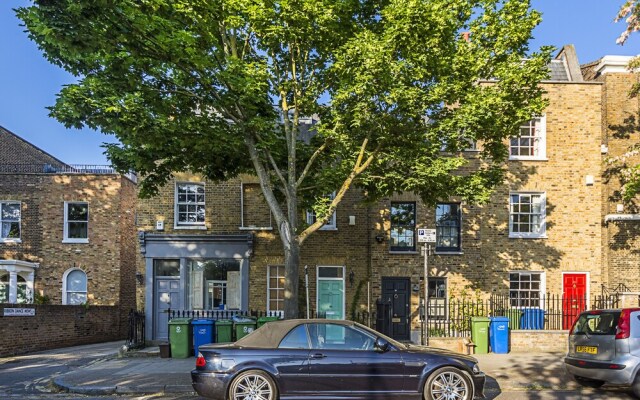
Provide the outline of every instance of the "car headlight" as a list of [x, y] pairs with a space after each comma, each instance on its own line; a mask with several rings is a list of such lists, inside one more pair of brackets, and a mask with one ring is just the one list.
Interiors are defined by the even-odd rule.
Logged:
[[479, 367], [478, 364], [474, 364], [472, 368], [472, 372], [475, 374], [479, 374], [481, 372]]

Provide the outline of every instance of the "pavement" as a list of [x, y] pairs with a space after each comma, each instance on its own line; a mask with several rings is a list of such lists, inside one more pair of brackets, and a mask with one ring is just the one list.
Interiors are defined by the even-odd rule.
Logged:
[[[122, 348], [122, 342], [82, 346], [82, 351], [92, 353], [92, 346], [95, 347], [95, 356], [91, 361], [70, 372], [52, 379], [52, 385], [61, 391], [93, 396], [112, 395], [145, 395], [194, 394], [191, 384], [190, 371], [195, 367], [195, 358], [191, 357], [184, 359], [160, 358], [158, 346], [124, 352]], [[492, 398], [498, 393], [512, 391], [560, 390], [565, 391], [580, 390], [580, 388], [563, 369], [563, 353], [544, 353], [532, 351], [532, 352], [501, 354], [476, 354], [481, 369], [488, 376], [484, 391]], [[71, 348], [53, 350], [49, 352], [52, 356], [61, 357], [67, 352], [71, 354], [79, 350]]]

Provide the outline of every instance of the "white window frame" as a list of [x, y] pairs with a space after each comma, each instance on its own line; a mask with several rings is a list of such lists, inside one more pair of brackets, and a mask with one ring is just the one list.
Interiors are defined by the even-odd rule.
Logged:
[[[0, 201], [0, 243], [22, 243], [22, 225], [21, 227], [22, 219], [22, 203], [19, 201], [8, 200]], [[2, 237], [2, 230], [3, 222], [15, 222], [14, 220], [10, 220], [4, 221], [2, 218], [2, 206], [11, 204], [17, 204], [19, 208], [18, 225], [19, 233], [19, 237], [15, 238], [6, 237]]]
[[[530, 131], [533, 130], [533, 136], [525, 136], [534, 141], [533, 148], [533, 155], [512, 155], [512, 149], [511, 140], [518, 140], [522, 137], [519, 132], [518, 136], [510, 138], [509, 149], [509, 160], [547, 160], [546, 155], [546, 115], [533, 118], [520, 126], [520, 132], [524, 129], [526, 129]], [[539, 121], [536, 125], [535, 121]]]
[[[530, 270], [532, 271], [522, 270], [514, 270], [512, 271], [508, 271], [509, 277], [508, 276], [509, 294], [509, 303], [510, 307], [515, 308], [527, 308], [529, 307], [544, 308], [544, 298], [546, 291], [546, 273], [543, 271], [538, 271]], [[538, 291], [539, 295], [538, 300], [541, 303], [537, 306], [520, 306], [522, 305], [512, 306], [511, 303], [511, 274], [525, 275], [540, 274], [540, 287]], [[518, 289], [519, 292], [523, 290]], [[531, 289], [528, 291], [532, 291]]]
[[84, 293], [85, 297], [85, 304], [88, 300], [88, 277], [86, 272], [79, 268], [71, 268], [64, 272], [63, 276], [62, 287], [62, 305], [70, 305], [68, 302], [68, 296], [69, 292], [67, 287], [67, 283], [68, 277], [71, 273], [75, 271], [79, 271], [83, 273], [85, 277], [85, 286], [84, 291], [74, 291], [71, 293]]
[[[318, 229], [320, 230], [337, 230], [337, 224], [336, 220], [337, 208], [331, 216], [323, 226]], [[307, 210], [306, 213], [306, 221], [308, 225], [312, 225], [316, 219], [315, 212], [312, 210]], [[334, 192], [328, 196], [332, 201], [335, 197], [335, 192]]]
[[[206, 185], [202, 182], [176, 182], [174, 189], [174, 229], [199, 229], [206, 230]], [[192, 205], [202, 205], [205, 211], [204, 220], [201, 222], [179, 222], [179, 207], [181, 204]], [[183, 203], [179, 203], [178, 198], [178, 190], [180, 186], [191, 186], [199, 186], [203, 188], [204, 201], [202, 202], [188, 203], [190, 202]]]
[[[547, 238], [546, 231], [546, 192], [531, 192], [525, 191], [523, 192], [510, 192], [508, 201], [509, 213], [509, 238], [528, 238], [532, 239], [539, 238]], [[524, 195], [535, 196], [541, 196], [540, 207], [540, 232], [514, 232], [513, 228], [514, 226], [514, 215], [517, 214], [512, 211], [513, 205], [511, 198], [516, 195], [520, 197]], [[518, 212], [518, 215], [526, 215], [527, 213]], [[535, 215], [532, 211], [527, 215]]]
[[[85, 201], [64, 201], [64, 215], [63, 238], [63, 243], [89, 243], [89, 224], [90, 216], [89, 203]], [[69, 222], [85, 222], [83, 221], [70, 221], [68, 218], [68, 208], [70, 204], [86, 204], [87, 208], [87, 218], [86, 222], [87, 226], [87, 238], [69, 238]]]
[[282, 292], [282, 305], [284, 308], [284, 287], [280, 288], [281, 287], [272, 288], [270, 282], [271, 284], [271, 268], [275, 266], [278, 270], [278, 274], [282, 270], [283, 275], [277, 275], [279, 276], [285, 277], [285, 265], [268, 265], [267, 270], [267, 306], [266, 308], [269, 312], [278, 314], [280, 316], [284, 316], [284, 309], [271, 309], [271, 298], [270, 294], [272, 289], [274, 289]]

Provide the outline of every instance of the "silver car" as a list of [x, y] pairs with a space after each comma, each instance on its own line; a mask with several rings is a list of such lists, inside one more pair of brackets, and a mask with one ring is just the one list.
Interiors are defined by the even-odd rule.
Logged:
[[632, 387], [635, 396], [640, 398], [640, 308], [628, 308], [611, 310], [594, 310], [581, 313], [576, 320], [569, 334], [568, 345], [568, 353], [564, 361], [567, 371], [574, 376], [577, 382], [585, 386], [598, 387], [606, 383]]

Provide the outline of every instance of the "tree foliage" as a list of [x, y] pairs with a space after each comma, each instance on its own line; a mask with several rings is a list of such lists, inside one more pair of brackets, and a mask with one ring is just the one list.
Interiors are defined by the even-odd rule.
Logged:
[[[217, 182], [247, 172], [257, 175], [280, 232], [286, 259], [285, 313], [291, 317], [296, 306], [299, 246], [330, 217], [348, 189], [357, 185], [371, 201], [396, 192], [414, 192], [429, 204], [454, 195], [472, 201], [486, 201], [492, 188], [502, 180], [502, 163], [507, 155], [505, 139], [517, 132], [518, 124], [543, 110], [545, 103], [538, 83], [546, 77], [550, 49], [529, 53], [528, 41], [541, 16], [523, 0], [188, 0], [36, 0], [32, 6], [16, 10], [30, 34], [49, 60], [77, 76], [79, 82], [63, 87], [50, 114], [68, 127], [88, 126], [116, 136], [121, 143], [107, 146], [108, 157], [119, 170], [134, 170], [142, 174], [142, 195], [152, 195], [177, 171], [193, 171]], [[479, 157], [471, 164], [462, 152], [473, 140], [482, 143]], [[319, 219], [309, 226], [300, 222], [301, 210], [313, 207]], [[336, 192], [335, 198], [326, 202], [326, 194]]]

